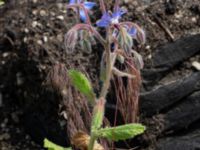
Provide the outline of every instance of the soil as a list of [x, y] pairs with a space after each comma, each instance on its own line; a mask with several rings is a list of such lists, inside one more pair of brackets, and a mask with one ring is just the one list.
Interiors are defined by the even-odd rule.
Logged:
[[[31, 149], [32, 150], [42, 149], [42, 140], [46, 137], [60, 145], [68, 146], [69, 142], [66, 137], [65, 124], [64, 118], [60, 114], [61, 110], [59, 96], [47, 82], [49, 73], [54, 66], [58, 64], [63, 64], [68, 68], [77, 68], [87, 74], [92, 81], [94, 86], [98, 87], [98, 78], [99, 72], [98, 68], [102, 51], [100, 45], [95, 45], [92, 53], [79, 48], [72, 54], [67, 54], [64, 45], [64, 38], [65, 34], [77, 21], [74, 17], [72, 12], [67, 12], [65, 7], [67, 3], [65, 0], [48, 0], [44, 1], [32, 0], [8, 0], [4, 5], [0, 6], [0, 100], [0, 149], [5, 150]], [[153, 57], [159, 48], [184, 37], [200, 34], [200, 4], [199, 0], [184, 0], [180, 1], [172, 0], [124, 0], [123, 5], [128, 9], [128, 14], [123, 17], [124, 20], [134, 21], [144, 28], [146, 33], [147, 41], [144, 47], [140, 48], [139, 52], [143, 56], [145, 63], [145, 69], [151, 69], [153, 66]], [[168, 84], [196, 71], [198, 69], [192, 64], [195, 62], [200, 62], [200, 56], [198, 52], [180, 63], [171, 69], [159, 82], [155, 83], [154, 88], [166, 84]], [[148, 120], [148, 124], [153, 124], [156, 128], [160, 128], [162, 120], [162, 116], [157, 116], [157, 122], [155, 118]], [[150, 148], [155, 149], [155, 138], [149, 138], [142, 147], [147, 149]], [[154, 136], [153, 130], [149, 133]], [[145, 117], [140, 121], [145, 122]], [[98, 11], [95, 15], [99, 16]], [[150, 139], [154, 141], [149, 142]]]

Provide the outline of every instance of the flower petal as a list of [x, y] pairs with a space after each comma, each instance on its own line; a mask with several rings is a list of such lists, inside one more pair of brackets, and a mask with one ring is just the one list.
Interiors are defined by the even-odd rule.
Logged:
[[105, 27], [109, 26], [110, 22], [111, 24], [111, 19], [112, 19], [110, 15], [108, 14], [110, 13], [104, 13], [100, 20], [98, 22], [97, 20], [97, 24], [96, 22], [97, 26], [101, 27]]
[[69, 4], [75, 4], [75, 1], [77, 0], [70, 0]]
[[80, 17], [80, 18], [84, 23], [86, 21], [86, 17], [85, 13], [82, 9], [79, 11]]
[[99, 19], [101, 20], [97, 21], [96, 25], [99, 27], [105, 27], [109, 26], [110, 22], [110, 21]]
[[84, 4], [85, 8], [89, 10], [93, 8], [96, 4], [95, 2], [84, 2]]
[[132, 35], [130, 36], [135, 37], [137, 33], [137, 29], [133, 27], [128, 31], [129, 35]]
[[122, 8], [118, 8], [112, 15], [113, 18], [122, 18], [120, 17], [128, 11]]

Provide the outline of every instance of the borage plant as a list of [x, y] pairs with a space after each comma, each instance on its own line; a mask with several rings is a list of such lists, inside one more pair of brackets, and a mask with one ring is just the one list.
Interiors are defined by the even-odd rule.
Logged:
[[[137, 87], [139, 84], [140, 76], [139, 71], [143, 66], [142, 58], [133, 48], [135, 43], [141, 45], [145, 43], [145, 36], [144, 32], [137, 24], [130, 22], [120, 22], [121, 18], [127, 11], [119, 6], [119, 0], [115, 0], [113, 11], [107, 11], [103, 0], [99, 0], [102, 17], [95, 24], [95, 25], [91, 22], [89, 14], [91, 13], [91, 9], [96, 5], [96, 3], [83, 0], [70, 0], [69, 5], [67, 5], [67, 8], [73, 9], [77, 14], [80, 19], [81, 19], [82, 23], [77, 24], [69, 30], [65, 37], [65, 45], [68, 53], [73, 52], [77, 44], [81, 45], [85, 49], [91, 49], [91, 39], [94, 40], [94, 38], [102, 45], [104, 49], [101, 60], [100, 73], [100, 79], [103, 84], [97, 97], [93, 90], [92, 86], [88, 79], [81, 72], [74, 70], [69, 70], [68, 74], [70, 78], [71, 82], [76, 89], [86, 96], [91, 106], [93, 106], [93, 112], [91, 124], [90, 135], [88, 135], [81, 131], [74, 135], [75, 136], [71, 139], [72, 143], [76, 148], [83, 149], [93, 150], [94, 149], [104, 149], [102, 145], [98, 144], [97, 141], [100, 138], [104, 138], [115, 141], [128, 139], [133, 137], [144, 132], [145, 128], [143, 125], [136, 123], [130, 123], [135, 121], [134, 115], [129, 115], [133, 117], [128, 122], [127, 124], [114, 127], [102, 127], [105, 109], [106, 97], [108, 90], [110, 86], [111, 79], [115, 76], [116, 77], [124, 77], [128, 79], [132, 82], [137, 82]], [[47, 148], [52, 149], [55, 145], [49, 141], [45, 139], [45, 144]], [[105, 35], [101, 35], [98, 31], [99, 28], [105, 29]], [[124, 69], [119, 69], [118, 65], [119, 63], [126, 67]], [[137, 94], [138, 91], [134, 92]]]

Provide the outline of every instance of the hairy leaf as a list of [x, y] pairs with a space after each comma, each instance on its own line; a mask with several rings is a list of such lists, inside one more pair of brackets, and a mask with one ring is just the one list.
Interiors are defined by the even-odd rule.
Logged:
[[136, 136], [143, 133], [145, 130], [145, 126], [144, 126], [140, 124], [136, 124], [132, 123], [134, 124], [128, 124], [115, 127], [109, 127], [98, 130], [97, 134], [99, 138], [100, 137], [101, 137], [116, 141], [120, 140], [124, 140], [135, 137]]
[[85, 75], [78, 71], [71, 69], [73, 70], [69, 70], [68, 73], [72, 83], [75, 88], [77, 89], [83, 94], [87, 97], [90, 102], [91, 103], [93, 104], [95, 99], [95, 95], [93, 91], [93, 89], [90, 82], [89, 81]]
[[49, 150], [72, 150], [72, 148], [65, 148], [54, 143], [45, 138], [44, 141], [44, 148], [47, 148]]

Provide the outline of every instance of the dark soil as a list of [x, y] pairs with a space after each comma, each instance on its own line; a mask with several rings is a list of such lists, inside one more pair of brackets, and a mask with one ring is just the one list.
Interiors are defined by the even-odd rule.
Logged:
[[[42, 142], [45, 137], [61, 145], [67, 146], [69, 143], [67, 136], [64, 118], [60, 115], [62, 111], [61, 107], [62, 103], [59, 96], [47, 82], [49, 73], [54, 65], [63, 64], [68, 68], [77, 68], [86, 73], [92, 81], [94, 86], [98, 87], [98, 75], [99, 57], [102, 51], [100, 46], [95, 46], [92, 53], [82, 50], [79, 48], [71, 55], [66, 54], [64, 46], [64, 34], [77, 22], [74, 18], [72, 12], [67, 12], [65, 7], [67, 3], [65, 0], [48, 0], [44, 1], [32, 0], [8, 0], [5, 5], [0, 6], [0, 109], [0, 149], [5, 150], [31, 149], [32, 150], [42, 149]], [[144, 136], [139, 138], [140, 142], [138, 149], [172, 149], [174, 140], [181, 143], [178, 145], [185, 145], [192, 149], [199, 148], [199, 114], [199, 93], [195, 94], [193, 93], [199, 90], [199, 77], [198, 68], [194, 66], [194, 62], [200, 63], [200, 48], [199, 44], [200, 24], [200, 4], [199, 0], [185, 0], [181, 1], [169, 0], [124, 0], [124, 6], [128, 9], [128, 13], [123, 19], [136, 22], [145, 29], [147, 38], [147, 43], [140, 51], [145, 61], [145, 67], [143, 71], [144, 85], [142, 89], [141, 100], [145, 100], [144, 95], [149, 92], [148, 99], [154, 99], [157, 95], [157, 99], [152, 101], [150, 110], [146, 104], [141, 104], [141, 121], [145, 123], [148, 127], [148, 131]], [[174, 92], [169, 99], [165, 98], [170, 94], [162, 90], [167, 88], [173, 92], [173, 89], [185, 94], [175, 96], [179, 93]], [[177, 119], [186, 120], [194, 115], [196, 116], [187, 121], [175, 123]], [[185, 77], [197, 71], [192, 77], [192, 85], [190, 84], [191, 79]], [[188, 144], [190, 137], [195, 141], [193, 146]], [[192, 103], [182, 102], [179, 101], [185, 98]], [[153, 94], [150, 92], [154, 89], [158, 89]], [[164, 106], [162, 105], [162, 95], [163, 97]], [[189, 111], [194, 109], [193, 113]], [[198, 134], [193, 136], [194, 132]], [[159, 97], [161, 101], [159, 104]]]

